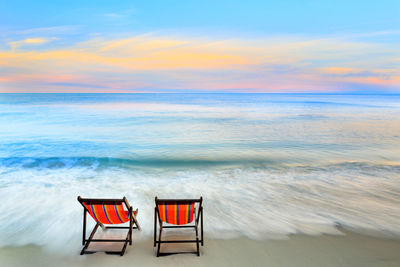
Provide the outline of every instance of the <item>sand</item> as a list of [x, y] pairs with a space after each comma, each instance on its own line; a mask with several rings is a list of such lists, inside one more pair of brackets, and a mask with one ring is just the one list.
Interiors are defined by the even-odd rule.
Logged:
[[[369, 236], [343, 230], [344, 235], [325, 235], [317, 236], [293, 235], [285, 240], [271, 240], [257, 241], [244, 238], [225, 240], [220, 240], [209, 238], [205, 239], [205, 246], [201, 248], [201, 256], [197, 257], [193, 254], [179, 254], [155, 258], [155, 251], [151, 240], [143, 241], [136, 241], [133, 245], [128, 247], [124, 256], [108, 255], [102, 252], [81, 256], [77, 254], [66, 256], [65, 252], [61, 254], [51, 253], [38, 246], [8, 247], [0, 249], [0, 266], [118, 266], [245, 266], [364, 266], [391, 266], [396, 267], [400, 266], [400, 239], [381, 238]], [[195, 249], [189, 244], [185, 244], [180, 248]], [[163, 247], [165, 252], [174, 247]]]

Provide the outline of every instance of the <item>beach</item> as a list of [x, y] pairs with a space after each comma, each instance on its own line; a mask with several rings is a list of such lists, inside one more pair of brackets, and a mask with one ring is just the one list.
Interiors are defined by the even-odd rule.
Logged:
[[0, 267], [92, 267], [146, 266], [335, 267], [400, 267], [400, 0], [370, 1], [67, 1], [0, 1]]
[[[0, 262], [2, 266], [34, 265], [85, 266], [136, 263], [140, 265], [227, 266], [399, 266], [400, 206], [400, 96], [378, 96], [253, 94], [0, 94], [0, 125], [5, 125], [0, 132]], [[142, 228], [142, 232], [135, 232], [134, 243], [122, 258], [102, 254], [80, 256], [82, 229], [82, 208], [76, 196], [87, 198], [127, 198], [133, 209], [139, 208], [138, 220]], [[174, 255], [157, 259], [151, 241], [153, 232], [155, 196], [162, 198], [203, 198], [205, 245], [200, 258], [193, 255]], [[88, 232], [95, 220], [88, 216]]]
[[[205, 246], [201, 248], [201, 257], [191, 254], [179, 254], [161, 257], [157, 257], [151, 240], [134, 242], [132, 246], [128, 246], [125, 256], [107, 255], [101, 252], [80, 257], [78, 248], [70, 255], [54, 251], [50, 252], [38, 246], [8, 247], [0, 249], [1, 266], [87, 266], [121, 266], [125, 265], [148, 266], [277, 266], [281, 267], [288, 266], [336, 266], [367, 267], [371, 266], [388, 267], [396, 267], [400, 265], [400, 239], [390, 239], [359, 234], [341, 229], [343, 235], [322, 235], [318, 236], [292, 235], [284, 240], [253, 240], [246, 238], [240, 238], [225, 240], [207, 238]], [[192, 245], [183, 245], [190, 248]]]

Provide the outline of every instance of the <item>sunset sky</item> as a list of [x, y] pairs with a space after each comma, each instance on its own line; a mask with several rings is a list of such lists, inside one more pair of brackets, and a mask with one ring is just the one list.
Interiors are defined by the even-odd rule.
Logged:
[[117, 92], [253, 92], [382, 93], [400, 93], [400, 1], [250, 1], [16, 1], [0, 0], [0, 92]]

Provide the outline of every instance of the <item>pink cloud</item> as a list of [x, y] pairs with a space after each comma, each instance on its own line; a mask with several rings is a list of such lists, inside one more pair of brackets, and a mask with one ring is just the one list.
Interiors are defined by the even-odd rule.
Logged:
[[[383, 45], [360, 43], [337, 39], [321, 39], [277, 38], [261, 40], [212, 40], [208, 39], [174, 38], [166, 36], [141, 35], [130, 38], [114, 40], [92, 39], [72, 46], [40, 50], [35, 50], [35, 44], [46, 45], [48, 40], [36, 38], [13, 42], [26, 45], [22, 51], [18, 49], [19, 45], [15, 45], [12, 50], [0, 51], [0, 67], [4, 70], [0, 80], [0, 91], [5, 92], [43, 91], [60, 92], [80, 91], [85, 92], [109, 92], [160, 91], [164, 89], [217, 91], [266, 92], [288, 92], [333, 91], [356, 84], [383, 87], [392, 90], [400, 90], [399, 78], [400, 70], [395, 68], [388, 69], [387, 65], [396, 65], [393, 48]], [[369, 55], [380, 55], [373, 58]]]

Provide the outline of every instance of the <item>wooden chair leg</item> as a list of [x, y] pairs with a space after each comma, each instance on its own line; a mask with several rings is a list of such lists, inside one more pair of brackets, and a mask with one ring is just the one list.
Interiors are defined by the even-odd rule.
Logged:
[[154, 247], [156, 247], [156, 239], [157, 223], [157, 208], [155, 208], [154, 219], [154, 236], [153, 234], [154, 242]]
[[125, 242], [124, 241], [124, 245], [121, 252], [120, 256], [123, 256], [125, 252], [127, 244], [128, 244], [129, 240], [129, 233], [128, 235]]
[[205, 245], [204, 244], [203, 228], [203, 209], [201, 206], [201, 246]]
[[89, 238], [86, 242], [82, 250], [81, 251], [80, 255], [82, 255], [86, 252], [85, 251], [88, 247], [95, 234], [95, 231], [96, 233], [98, 226], [99, 228], [99, 223], [96, 223], [95, 227], [93, 229], [91, 234]]
[[86, 235], [86, 217], [87, 219], [86, 214], [87, 216], [86, 212], [87, 213], [86, 209], [84, 209], [83, 220], [83, 230], [82, 241], [82, 245], [86, 244], [85, 243]]
[[197, 252], [197, 256], [200, 256], [199, 249], [199, 244], [200, 242], [198, 236], [198, 227], [197, 223], [195, 228], [196, 234], [196, 244]]
[[160, 226], [159, 237], [159, 239], [157, 251], [157, 257], [159, 257], [160, 253], [161, 240], [162, 236], [162, 223]]
[[129, 211], [131, 215], [131, 217], [129, 221], [129, 231], [128, 235], [129, 239], [129, 245], [132, 245], [132, 233], [133, 219], [132, 215], [133, 213], [132, 208], [131, 206]]

